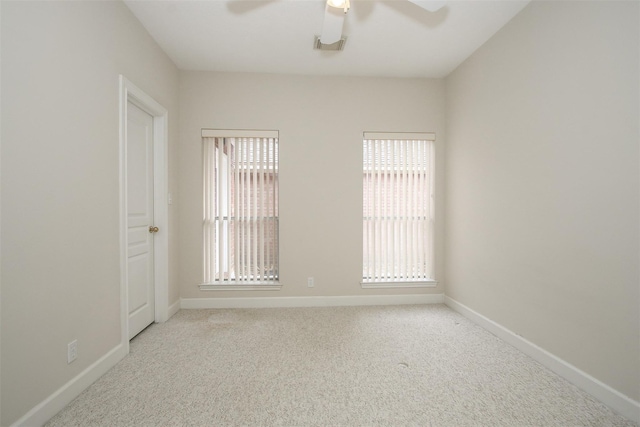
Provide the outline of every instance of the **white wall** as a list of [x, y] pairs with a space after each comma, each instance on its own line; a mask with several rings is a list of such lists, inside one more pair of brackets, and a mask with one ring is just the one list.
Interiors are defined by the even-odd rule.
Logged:
[[633, 2], [535, 2], [534, 1], [446, 79], [447, 92], [446, 235], [445, 264], [447, 295], [531, 341], [633, 399], [640, 400], [639, 189], [639, 3]]
[[[181, 72], [180, 105], [180, 270], [181, 296], [185, 298], [300, 296], [334, 296], [387, 294], [442, 293], [444, 288], [385, 290], [363, 290], [360, 285], [362, 262], [362, 132], [368, 130], [391, 131], [432, 131], [437, 133], [437, 191], [442, 189], [442, 167], [444, 156], [443, 80], [285, 76], [261, 74], [234, 74], [206, 72]], [[280, 274], [283, 287], [280, 291], [201, 292], [197, 287], [202, 281], [202, 189], [201, 128], [275, 129], [280, 131]], [[437, 280], [444, 280], [442, 257], [442, 221], [437, 230], [436, 270]], [[315, 288], [306, 288], [307, 276], [315, 276]], [[437, 219], [442, 220], [442, 203], [437, 208]]]
[[[2, 213], [2, 346], [1, 425], [10, 425], [120, 343], [118, 163], [118, 74], [123, 74], [169, 110], [170, 148], [169, 160], [170, 188], [177, 194], [176, 148], [178, 116], [178, 71], [122, 2], [12, 2], [2, 1]], [[170, 264], [170, 301], [178, 299], [176, 261]], [[67, 342], [78, 339], [78, 359], [69, 366], [66, 360]], [[171, 256], [176, 259], [176, 211], [170, 206], [170, 220], [174, 230], [170, 238]]]

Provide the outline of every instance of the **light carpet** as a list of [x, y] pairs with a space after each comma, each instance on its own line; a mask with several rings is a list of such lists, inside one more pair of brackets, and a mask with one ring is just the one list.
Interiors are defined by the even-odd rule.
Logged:
[[46, 426], [223, 426], [227, 425], [274, 426], [637, 426], [493, 335], [443, 305], [258, 309], [181, 310], [166, 323], [153, 325], [132, 340], [130, 354], [52, 419]]

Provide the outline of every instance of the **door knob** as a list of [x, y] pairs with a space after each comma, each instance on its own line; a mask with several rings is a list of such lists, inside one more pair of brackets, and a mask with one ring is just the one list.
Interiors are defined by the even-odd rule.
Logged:
[[156, 226], [149, 226], [149, 233], [155, 233], [159, 231], [159, 228]]

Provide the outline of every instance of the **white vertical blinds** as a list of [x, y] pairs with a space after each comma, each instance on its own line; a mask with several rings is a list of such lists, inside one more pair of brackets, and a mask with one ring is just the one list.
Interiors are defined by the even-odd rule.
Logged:
[[203, 214], [204, 254], [204, 282], [212, 284], [239, 283], [277, 283], [279, 273], [278, 250], [278, 138], [268, 137], [204, 137], [203, 139], [203, 168], [204, 210]]
[[[363, 283], [388, 282], [416, 282], [433, 280], [433, 134], [424, 134], [424, 139], [367, 139], [366, 133], [363, 145]], [[374, 137], [382, 137], [381, 133], [376, 133]]]

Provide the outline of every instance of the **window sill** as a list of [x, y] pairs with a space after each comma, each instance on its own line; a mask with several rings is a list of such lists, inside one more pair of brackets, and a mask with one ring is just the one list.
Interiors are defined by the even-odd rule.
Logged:
[[206, 283], [198, 285], [201, 291], [234, 291], [238, 290], [253, 291], [257, 290], [259, 291], [280, 290], [282, 286], [279, 282], [225, 282], [223, 283]]
[[393, 288], [422, 288], [437, 287], [438, 282], [434, 280], [426, 280], [424, 281], [375, 281], [361, 282], [361, 287], [364, 289], [370, 289]]

